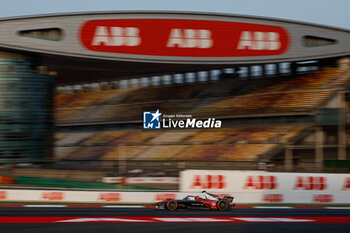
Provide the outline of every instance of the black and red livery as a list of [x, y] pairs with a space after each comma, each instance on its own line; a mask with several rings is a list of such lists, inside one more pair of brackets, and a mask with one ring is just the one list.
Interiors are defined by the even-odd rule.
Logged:
[[212, 194], [202, 190], [202, 195], [198, 196], [189, 195], [182, 199], [167, 199], [163, 201], [154, 203], [154, 208], [159, 209], [172, 210], [170, 211], [181, 209], [190, 209], [213, 210], [225, 211], [229, 210], [236, 205], [233, 202], [234, 197], [230, 196], [219, 197], [218, 195]]

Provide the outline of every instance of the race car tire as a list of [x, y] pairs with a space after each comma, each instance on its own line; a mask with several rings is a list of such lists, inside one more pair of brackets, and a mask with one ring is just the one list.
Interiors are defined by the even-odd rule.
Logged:
[[177, 209], [178, 205], [179, 204], [175, 201], [177, 200], [169, 200], [166, 204], [166, 208], [171, 211], [173, 211]]
[[220, 200], [217, 202], [217, 209], [221, 211], [226, 211], [228, 210], [230, 206], [227, 200], [222, 200], [224, 199]]

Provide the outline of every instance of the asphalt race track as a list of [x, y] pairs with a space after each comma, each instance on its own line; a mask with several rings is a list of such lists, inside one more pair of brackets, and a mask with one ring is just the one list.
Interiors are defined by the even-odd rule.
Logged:
[[229, 232], [278, 232], [289, 233], [314, 232], [318, 233], [325, 232], [350, 232], [350, 208], [322, 209], [300, 209], [266, 208], [259, 209], [247, 208], [234, 208], [233, 210], [225, 212], [211, 211], [172, 211], [156, 210], [149, 208], [106, 208], [72, 207], [65, 208], [57, 207], [0, 207], [0, 232], [3, 233], [56, 233], [81, 232], [85, 233], [96, 232], [100, 233], [115, 232], [163, 232], [167, 233], [200, 232], [206, 233]]

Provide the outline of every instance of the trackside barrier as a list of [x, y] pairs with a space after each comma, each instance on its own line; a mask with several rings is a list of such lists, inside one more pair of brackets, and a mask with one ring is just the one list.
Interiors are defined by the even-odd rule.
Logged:
[[95, 189], [102, 188], [107, 188], [112, 189], [117, 187], [115, 185], [98, 183], [96, 182], [77, 181], [69, 180], [63, 180], [47, 178], [31, 177], [23, 176], [19, 176], [15, 178], [15, 183], [18, 184], [35, 185], [40, 186], [55, 187], [76, 188], [97, 188]]
[[343, 193], [350, 196], [350, 174], [338, 174], [316, 173], [286, 173], [268, 172], [246, 171], [200, 170], [187, 170], [181, 172], [180, 176], [181, 180], [180, 185], [180, 191], [187, 192], [197, 192], [205, 189], [214, 192], [219, 192], [266, 193], [266, 194], [273, 193], [290, 193], [294, 195], [308, 194], [312, 193], [317, 194]]
[[103, 183], [114, 184], [112, 183], [117, 183], [136, 184], [161, 184], [159, 183], [166, 184], [178, 184], [179, 182], [179, 178], [175, 177], [126, 177], [128, 178], [120, 177], [103, 177], [102, 180]]
[[[32, 177], [19, 176], [15, 178], [15, 183], [18, 184], [22, 184], [40, 186], [54, 187], [75, 188], [97, 189], [125, 189], [126, 187], [120, 184], [109, 184], [94, 182], [81, 181], [67, 180], [63, 180], [46, 178]], [[135, 190], [140, 189], [151, 189], [152, 191], [152, 188], [143, 188], [137, 187], [129, 186], [126, 188]]]
[[[172, 198], [176, 199], [185, 197], [187, 195], [201, 195], [197, 192], [111, 192], [89, 191], [58, 191], [40, 190], [0, 189], [0, 201], [13, 202], [47, 202], [92, 203], [151, 203], [164, 200], [168, 198]], [[324, 193], [317, 191], [295, 193], [287, 192], [280, 192], [270, 191], [265, 193], [257, 192], [248, 192], [226, 193], [215, 193], [223, 196], [226, 195], [231, 195], [235, 197], [234, 201], [238, 204], [261, 203], [283, 203], [306, 204], [328, 203], [335, 204], [350, 204], [349, 192], [340, 193], [330, 192]]]

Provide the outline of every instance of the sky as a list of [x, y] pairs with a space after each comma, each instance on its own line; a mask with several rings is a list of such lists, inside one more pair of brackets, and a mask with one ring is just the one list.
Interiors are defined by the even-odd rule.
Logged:
[[237, 14], [268, 17], [300, 21], [342, 28], [350, 30], [350, 0], [0, 0], [1, 5], [0, 10], [0, 18], [55, 13], [83, 12], [100, 11], [147, 10], [187, 11]]

